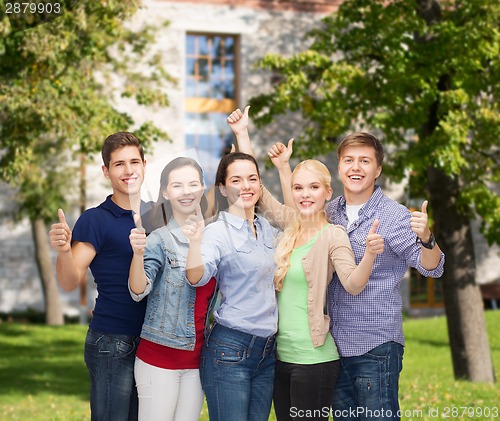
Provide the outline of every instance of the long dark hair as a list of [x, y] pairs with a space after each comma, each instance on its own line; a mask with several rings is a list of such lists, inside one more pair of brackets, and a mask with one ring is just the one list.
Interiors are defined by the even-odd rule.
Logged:
[[[168, 185], [171, 172], [176, 169], [187, 166], [192, 167], [197, 170], [202, 186], [204, 186], [203, 171], [201, 167], [196, 160], [188, 157], [178, 157], [169, 162], [164, 168], [160, 177], [160, 186], [158, 194], [158, 197], [151, 210], [143, 216], [143, 226], [148, 234], [154, 230], [168, 224], [173, 214], [170, 201], [164, 198], [163, 193]], [[206, 211], [208, 204], [204, 193], [200, 202], [200, 206], [203, 213]]]
[[229, 206], [226, 197], [221, 194], [219, 187], [221, 185], [226, 185], [227, 171], [228, 167], [233, 163], [238, 160], [246, 160], [250, 161], [255, 165], [258, 177], [261, 178], [259, 168], [257, 163], [254, 157], [248, 154], [240, 152], [234, 152], [226, 155], [222, 157], [219, 163], [216, 173], [214, 189], [215, 195], [215, 212], [216, 216], [221, 210], [227, 210]]

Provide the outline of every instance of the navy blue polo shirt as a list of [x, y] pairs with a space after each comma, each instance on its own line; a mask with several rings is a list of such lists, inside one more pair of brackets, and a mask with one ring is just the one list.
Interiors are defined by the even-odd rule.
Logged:
[[72, 233], [72, 240], [89, 243], [95, 248], [96, 255], [89, 266], [97, 286], [98, 295], [93, 312], [93, 317], [90, 323], [90, 328], [106, 333], [139, 336], [141, 331], [144, 318], [147, 300], [136, 302], [132, 299], [128, 287], [129, 270], [133, 254], [129, 239], [130, 230], [135, 227], [132, 211], [123, 209], [113, 202], [110, 195], [106, 200], [97, 207], [86, 210], [77, 221]]

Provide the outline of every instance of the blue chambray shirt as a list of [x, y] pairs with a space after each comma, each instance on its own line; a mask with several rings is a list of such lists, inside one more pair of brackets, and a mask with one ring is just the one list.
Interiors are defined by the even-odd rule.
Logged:
[[277, 230], [271, 226], [267, 220], [256, 215], [254, 220], [257, 233], [256, 239], [247, 220], [225, 212], [220, 212], [218, 220], [207, 226], [203, 234], [202, 245], [202, 256], [204, 264], [204, 274], [197, 286], [203, 286], [214, 276], [217, 280], [221, 295], [221, 302], [219, 307], [214, 313], [214, 320], [224, 326], [261, 337], [267, 337], [275, 334], [277, 330], [277, 320], [278, 314], [275, 290], [273, 281], [274, 277], [274, 240]]
[[[374, 220], [378, 218], [380, 222], [377, 232], [384, 238], [384, 252], [376, 257], [368, 284], [357, 297], [347, 293], [335, 274], [328, 291], [328, 308], [331, 319], [331, 332], [342, 357], [359, 356], [384, 343], [393, 341], [404, 345], [404, 336], [402, 326], [402, 300], [399, 290], [401, 281], [409, 267], [415, 268], [424, 276], [441, 277], [445, 261], [443, 252], [438, 266], [434, 270], [428, 271], [420, 265], [421, 245], [416, 243], [416, 235], [410, 228], [411, 213], [405, 206], [401, 205], [385, 196], [378, 185], [371, 197], [358, 213], [359, 218], [347, 230], [357, 265], [362, 258], [366, 247], [365, 240]], [[328, 204], [326, 211], [331, 223], [347, 226], [346, 202], [344, 196], [339, 196]]]

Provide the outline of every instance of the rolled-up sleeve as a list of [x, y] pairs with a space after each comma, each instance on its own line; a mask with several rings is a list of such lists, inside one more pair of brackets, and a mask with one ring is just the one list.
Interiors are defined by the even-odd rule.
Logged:
[[415, 233], [409, 229], [411, 213], [408, 209], [404, 208], [405, 210], [399, 213], [392, 221], [390, 233], [388, 238], [390, 246], [399, 257], [405, 260], [408, 266], [416, 269], [422, 276], [437, 278], [443, 275], [444, 270], [445, 254], [441, 252], [440, 260], [436, 268], [429, 270], [425, 269], [421, 264], [421, 245], [417, 241], [417, 237]]

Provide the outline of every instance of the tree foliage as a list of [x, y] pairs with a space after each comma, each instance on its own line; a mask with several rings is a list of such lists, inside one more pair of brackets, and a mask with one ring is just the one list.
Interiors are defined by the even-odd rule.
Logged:
[[[267, 124], [277, 115], [290, 111], [301, 111], [305, 125], [302, 142], [295, 143], [303, 157], [335, 149], [334, 139], [349, 131], [363, 129], [381, 133], [385, 144], [395, 145], [396, 149], [383, 171], [398, 181], [408, 168], [425, 180], [427, 168], [436, 168], [458, 183], [459, 189], [454, 206], [470, 218], [480, 215], [483, 232], [490, 243], [500, 243], [500, 197], [493, 189], [500, 181], [500, 117], [498, 100], [500, 85], [500, 3], [495, 0], [460, 1], [402, 0], [383, 2], [376, 0], [352, 0], [343, 2], [337, 13], [323, 19], [318, 28], [310, 32], [311, 48], [287, 58], [277, 55], [267, 55], [259, 65], [280, 75], [281, 79], [269, 93], [253, 98], [251, 102], [257, 124]], [[410, 137], [417, 138], [417, 142], [408, 142]]]
[[[57, 207], [64, 206], [67, 190], [76, 180], [75, 168], [80, 160], [74, 156], [99, 151], [105, 137], [115, 131], [133, 129], [145, 143], [159, 138], [168, 139], [168, 135], [147, 121], [138, 126], [133, 117], [120, 109], [120, 102], [131, 97], [140, 105], [168, 106], [165, 87], [175, 82], [163, 69], [161, 56], [150, 49], [157, 28], [150, 25], [134, 31], [128, 20], [140, 9], [140, 2], [132, 0], [109, 0], [82, 2], [68, 1], [64, 14], [43, 24], [30, 21], [29, 14], [4, 16], [0, 28], [0, 178], [18, 189], [19, 216], [26, 215], [52, 222], [57, 212]], [[0, 12], [6, 6], [0, 3]]]
[[7, 4], [0, 0], [0, 179], [10, 184], [16, 193], [15, 218], [29, 217], [35, 245], [35, 255], [44, 294], [47, 324], [63, 324], [62, 312], [49, 249], [46, 223], [56, 219], [58, 207], [67, 208], [70, 189], [83, 182], [77, 170], [84, 157], [100, 150], [103, 140], [115, 131], [133, 130], [146, 146], [152, 141], [162, 138], [169, 141], [168, 135], [149, 121], [136, 123], [134, 118], [120, 106], [122, 101], [134, 101], [140, 106], [168, 106], [166, 87], [176, 83], [164, 69], [162, 55], [149, 47], [155, 45], [155, 34], [159, 28], [149, 24], [136, 30], [130, 20], [140, 7], [139, 0], [98, 0], [86, 1], [68, 0], [19, 3], [23, 7], [32, 3], [47, 5], [62, 4], [64, 9], [57, 16], [49, 13], [32, 14], [23, 9], [23, 13], [7, 14]]

